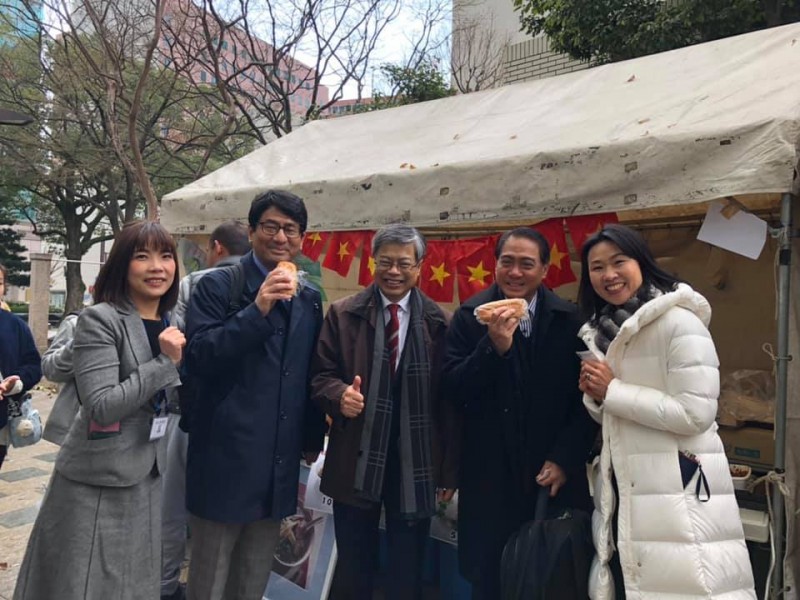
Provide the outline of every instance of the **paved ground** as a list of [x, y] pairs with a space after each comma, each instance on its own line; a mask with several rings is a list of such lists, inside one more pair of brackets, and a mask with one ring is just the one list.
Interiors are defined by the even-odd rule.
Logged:
[[[52, 472], [58, 446], [43, 440], [36, 444], [22, 449], [9, 448], [9, 453], [0, 471], [0, 600], [11, 600], [16, 580], [33, 524], [43, 495]], [[44, 382], [33, 393], [33, 404], [40, 412], [44, 423], [47, 419], [55, 399], [55, 385]], [[424, 599], [459, 597], [441, 592], [436, 585], [426, 585], [424, 592]], [[381, 591], [376, 591], [375, 600], [380, 600], [384, 597]], [[186, 564], [181, 579], [186, 582]]]
[[[13, 594], [14, 585], [38, 508], [53, 468], [53, 464], [58, 449], [56, 445], [43, 441], [23, 449], [10, 448], [7, 456], [0, 471], [0, 600], [10, 600]], [[33, 404], [40, 412], [44, 422], [49, 414], [55, 398], [54, 387], [44, 382], [33, 392]]]

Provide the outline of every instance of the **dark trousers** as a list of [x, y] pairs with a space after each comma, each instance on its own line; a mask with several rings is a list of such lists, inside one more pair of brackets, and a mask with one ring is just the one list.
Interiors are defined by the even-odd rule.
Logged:
[[2, 465], [4, 461], [7, 451], [7, 446], [5, 445], [0, 445], [0, 468], [2, 468]]
[[[333, 509], [338, 556], [331, 597], [340, 600], [372, 600], [379, 548], [379, 537], [380, 503], [365, 509], [334, 502]], [[421, 576], [425, 544], [430, 531], [430, 519], [408, 520], [387, 514], [386, 521], [388, 548], [388, 564], [384, 596], [388, 600], [413, 600], [421, 598], [422, 585]]]
[[396, 442], [390, 443], [384, 479], [383, 503], [375, 502], [365, 509], [334, 501], [333, 510], [338, 557], [332, 588], [331, 600], [372, 600], [375, 574], [379, 549], [379, 523], [382, 503], [385, 509], [388, 553], [388, 565], [385, 583], [385, 600], [415, 600], [421, 598], [422, 587], [421, 578], [425, 544], [430, 531], [430, 518], [415, 520], [401, 519], [399, 507], [401, 472]]

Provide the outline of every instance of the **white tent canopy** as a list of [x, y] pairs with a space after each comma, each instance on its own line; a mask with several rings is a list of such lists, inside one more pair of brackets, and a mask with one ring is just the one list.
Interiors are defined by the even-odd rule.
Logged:
[[375, 228], [387, 222], [402, 220], [421, 226], [624, 210], [692, 203], [728, 195], [791, 191], [800, 135], [800, 25], [794, 24], [552, 78], [383, 111], [316, 121], [164, 197], [162, 222], [176, 234], [207, 231], [228, 218], [245, 216], [251, 200], [259, 192], [275, 187], [292, 191], [307, 200], [311, 229], [326, 230]]

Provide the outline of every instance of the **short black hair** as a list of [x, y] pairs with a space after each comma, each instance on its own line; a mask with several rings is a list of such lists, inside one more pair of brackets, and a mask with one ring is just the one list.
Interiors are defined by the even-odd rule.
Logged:
[[306, 208], [303, 200], [299, 197], [289, 192], [278, 190], [269, 190], [255, 197], [251, 204], [248, 216], [248, 222], [251, 230], [255, 230], [263, 213], [273, 206], [293, 220], [299, 225], [301, 233], [305, 233], [307, 227], [308, 217]]
[[496, 245], [495, 252], [495, 258], [499, 260], [503, 248], [510, 237], [519, 237], [527, 239], [535, 243], [539, 249], [540, 259], [543, 264], [549, 264], [550, 258], [550, 246], [545, 236], [535, 229], [528, 227], [518, 227], [504, 233], [499, 239]]
[[251, 247], [249, 239], [247, 226], [242, 222], [235, 220], [229, 220], [216, 227], [212, 232], [210, 238], [210, 243], [218, 242], [227, 250], [229, 254], [236, 256], [242, 256], [249, 252]]
[[624, 255], [634, 260], [638, 263], [642, 276], [642, 286], [650, 285], [665, 293], [674, 290], [678, 283], [683, 282], [660, 267], [656, 261], [644, 238], [636, 231], [626, 226], [618, 224], [609, 224], [586, 240], [581, 251], [581, 274], [578, 295], [578, 300], [580, 308], [586, 318], [595, 318], [608, 303], [595, 292], [590, 279], [590, 268], [588, 262], [588, 256], [592, 248], [602, 242], [609, 242], [617, 246]]
[[159, 301], [159, 313], [162, 315], [173, 308], [177, 302], [179, 289], [179, 279], [177, 269], [177, 248], [174, 240], [164, 227], [153, 221], [137, 221], [126, 225], [116, 236], [108, 258], [101, 268], [96, 281], [93, 297], [95, 303], [107, 302], [118, 307], [130, 302], [128, 294], [128, 275], [129, 267], [135, 253], [141, 250], [153, 250], [171, 253], [176, 261], [176, 272], [170, 287]]

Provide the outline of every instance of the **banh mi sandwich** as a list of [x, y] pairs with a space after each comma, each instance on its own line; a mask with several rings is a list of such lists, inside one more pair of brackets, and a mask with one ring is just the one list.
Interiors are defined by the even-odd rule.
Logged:
[[294, 295], [298, 294], [299, 284], [298, 273], [297, 266], [293, 262], [285, 261], [279, 261], [275, 269], [284, 271], [292, 278], [293, 294]]
[[492, 314], [499, 309], [504, 309], [513, 308], [514, 312], [513, 316], [519, 319], [525, 318], [528, 308], [527, 302], [522, 298], [513, 298], [511, 299], [505, 299], [491, 302], [480, 305], [474, 309], [474, 314], [479, 323], [486, 325], [490, 322]]

